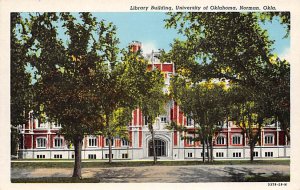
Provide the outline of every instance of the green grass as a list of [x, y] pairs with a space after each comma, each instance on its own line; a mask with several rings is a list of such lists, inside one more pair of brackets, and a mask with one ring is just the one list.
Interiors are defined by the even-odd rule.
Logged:
[[[290, 164], [290, 160], [259, 160], [251, 162], [247, 160], [232, 160], [230, 161], [215, 161], [212, 163], [204, 163], [201, 161], [160, 161], [155, 165], [162, 166], [178, 166], [183, 165], [181, 166], [188, 165], [243, 165], [247, 164], [260, 165], [288, 165]], [[153, 162], [149, 160], [150, 161], [130, 161], [114, 162], [110, 164], [107, 162], [98, 161], [92, 162], [82, 162], [82, 167], [85, 168], [94, 168], [105, 167], [103, 168], [112, 167], [129, 167], [148, 166], [152, 166]], [[74, 164], [73, 162], [68, 162], [64, 161], [58, 162], [37, 162], [33, 160], [31, 161], [33, 162], [12, 162], [11, 165], [12, 168], [72, 168]]]

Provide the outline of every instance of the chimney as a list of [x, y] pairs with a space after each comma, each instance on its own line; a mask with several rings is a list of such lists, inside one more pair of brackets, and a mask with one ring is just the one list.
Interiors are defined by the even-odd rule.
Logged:
[[132, 41], [130, 45], [129, 44], [130, 48], [130, 51], [133, 52], [137, 52], [141, 50], [141, 46], [142, 46], [141, 42], [137, 41]]

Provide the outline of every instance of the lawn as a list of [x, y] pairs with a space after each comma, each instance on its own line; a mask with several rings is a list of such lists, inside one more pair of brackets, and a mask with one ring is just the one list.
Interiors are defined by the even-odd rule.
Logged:
[[[156, 164], [159, 166], [168, 166], [201, 165], [247, 165], [251, 164], [256, 165], [289, 165], [291, 160], [279, 160], [275, 159], [273, 160], [258, 160], [251, 162], [247, 160], [214, 161], [213, 163], [204, 163], [201, 161], [160, 161]], [[12, 168], [72, 168], [74, 164], [73, 162], [62, 160], [47, 162], [45, 159], [44, 162], [33, 160], [28, 161], [28, 160], [18, 162], [12, 162], [11, 165]], [[150, 166], [154, 164], [151, 160], [147, 161], [125, 161], [119, 162], [115, 161], [110, 164], [107, 162], [100, 161], [90, 162], [86, 162], [85, 163], [83, 159], [82, 166], [84, 168], [111, 167], [131, 167], [146, 166]]]

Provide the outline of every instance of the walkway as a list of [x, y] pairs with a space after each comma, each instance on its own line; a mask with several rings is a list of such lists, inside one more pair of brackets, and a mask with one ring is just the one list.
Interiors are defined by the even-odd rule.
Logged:
[[[260, 176], [283, 175], [289, 175], [290, 170], [290, 166], [286, 165], [191, 165], [189, 166], [152, 166], [130, 167], [97, 168], [82, 168], [82, 174], [83, 178], [97, 178], [101, 182], [111, 182], [115, 183], [119, 182], [132, 183], [155, 182], [159, 183], [164, 182], [171, 183], [200, 182], [224, 182], [241, 181], [246, 176]], [[50, 177], [71, 177], [73, 168], [42, 168], [34, 169], [14, 168], [11, 172], [11, 178], [27, 178]]]

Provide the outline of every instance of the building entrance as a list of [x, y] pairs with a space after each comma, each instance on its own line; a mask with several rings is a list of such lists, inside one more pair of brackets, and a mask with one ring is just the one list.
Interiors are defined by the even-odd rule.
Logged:
[[[162, 140], [158, 139], [155, 139], [155, 143], [156, 155], [159, 157], [163, 156], [167, 156], [166, 153], [166, 142]], [[148, 154], [149, 156], [153, 156], [153, 143], [152, 139], [150, 139], [148, 147]]]

